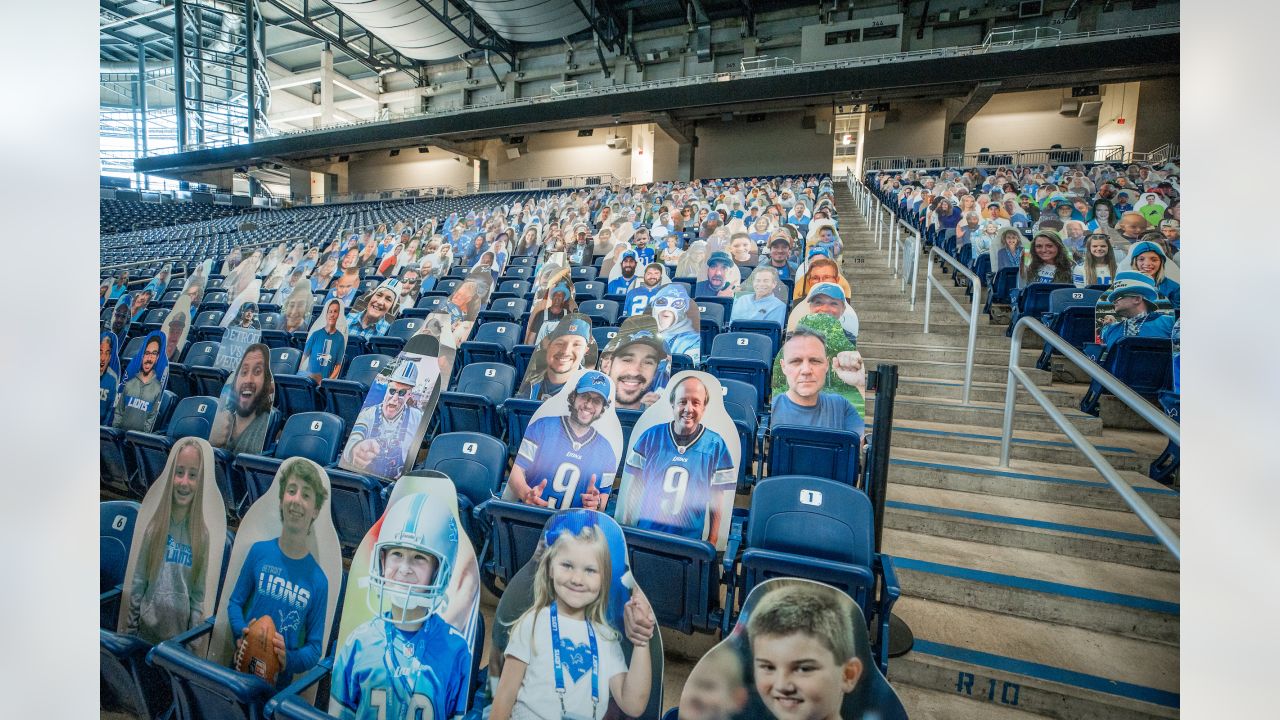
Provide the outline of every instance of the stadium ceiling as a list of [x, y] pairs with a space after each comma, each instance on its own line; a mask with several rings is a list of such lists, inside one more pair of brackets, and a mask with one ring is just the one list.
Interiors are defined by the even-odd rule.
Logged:
[[[419, 80], [423, 65], [490, 53], [498, 59], [508, 59], [524, 48], [597, 37], [602, 45], [621, 54], [627, 34], [686, 24], [700, 24], [731, 17], [745, 17], [751, 25], [757, 12], [815, 5], [808, 0], [380, 0], [257, 0], [265, 24], [265, 57], [287, 73], [301, 73], [320, 67], [320, 51], [327, 43], [334, 51], [334, 71], [353, 79], [402, 70]], [[185, 0], [100, 0], [100, 58], [105, 69], [135, 70], [141, 57], [149, 68], [172, 63], [175, 4]], [[213, 27], [220, 21], [219, 7], [243, 9], [245, 0], [191, 0], [185, 4], [197, 8]]]

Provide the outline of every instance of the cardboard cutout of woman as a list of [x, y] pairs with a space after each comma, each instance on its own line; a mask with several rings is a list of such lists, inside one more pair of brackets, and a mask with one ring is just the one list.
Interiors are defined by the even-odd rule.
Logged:
[[[641, 717], [653, 698], [662, 696], [662, 642], [652, 607], [630, 572], [625, 536], [614, 519], [592, 509], [563, 510], [548, 519], [534, 555], [507, 586], [496, 612], [490, 652], [490, 720], [507, 720], [514, 716], [602, 720], [608, 713], [610, 717]], [[564, 581], [565, 571], [576, 571], [589, 578], [580, 588]]]
[[[733, 631], [699, 660], [684, 683], [678, 706], [681, 720], [724, 718], [730, 720], [770, 720], [793, 717], [822, 718], [833, 720], [907, 720], [907, 714], [899, 698], [880, 672], [872, 656], [865, 617], [855, 601], [837, 588], [807, 580], [775, 577], [754, 587], [746, 599]], [[802, 662], [804, 682], [788, 680]]]
[[325, 469], [305, 458], [297, 457], [284, 460], [267, 491], [250, 507], [238, 527], [221, 593], [207, 659], [233, 668], [249, 626], [263, 616], [270, 617], [274, 628], [276, 652], [283, 668], [272, 684], [278, 691], [292, 682], [297, 675], [313, 667], [325, 654], [342, 579], [342, 555], [329, 504], [332, 489]]
[[454, 338], [453, 347], [458, 346], [469, 337], [479, 312], [487, 302], [494, 286], [492, 278], [488, 272], [470, 273], [450, 296], [445, 308], [449, 314]]
[[120, 384], [120, 365], [118, 353], [119, 341], [115, 335], [109, 331], [101, 331], [100, 336], [100, 423], [105, 425], [109, 420], [114, 409], [117, 395]]
[[135, 531], [124, 578], [119, 632], [134, 635], [153, 645], [186, 632], [212, 614], [225, 546], [226, 522], [223, 500], [215, 479], [214, 452], [207, 441], [197, 437], [184, 437], [174, 443], [161, 476], [152, 483], [142, 502], [136, 525], [142, 532]]
[[600, 353], [599, 369], [607, 375], [614, 384], [614, 407], [623, 409], [643, 410], [658, 400], [660, 391], [666, 387], [670, 373], [670, 356], [658, 329], [657, 322], [650, 314], [631, 316], [625, 320], [617, 333]]
[[389, 330], [390, 326], [398, 317], [400, 308], [399, 281], [394, 278], [389, 278], [380, 283], [374, 290], [366, 293], [354, 302], [347, 315], [349, 335], [367, 338], [382, 336]]
[[687, 355], [695, 365], [700, 362], [701, 352], [700, 315], [697, 304], [690, 298], [684, 284], [674, 282], [662, 287], [652, 295], [647, 310], [654, 319], [670, 355], [681, 354]]
[[566, 316], [555, 325], [554, 329], [544, 335], [538, 343], [517, 393], [516, 397], [544, 400], [559, 392], [578, 370], [595, 367], [598, 359], [598, 349], [591, 331], [591, 321], [583, 315], [575, 313]]
[[163, 332], [158, 330], [150, 333], [145, 337], [141, 351], [131, 359], [125, 371], [121, 388], [117, 395], [115, 407], [112, 417], [112, 426], [124, 430], [135, 430], [141, 432], [151, 432], [158, 416], [161, 402], [167, 381], [168, 361], [165, 355], [166, 340]]
[[406, 720], [422, 717], [446, 718], [460, 715], [468, 709], [473, 646], [479, 623], [479, 571], [474, 547], [459, 523], [456, 492], [450, 479], [439, 472], [403, 476], [394, 486], [385, 512], [368, 531], [353, 557], [348, 576], [330, 689], [329, 714], [348, 720], [371, 717]]
[[614, 386], [609, 377], [598, 370], [582, 370], [573, 373], [557, 393], [545, 401], [532, 417], [525, 431], [502, 498], [535, 506], [560, 509], [581, 507], [596, 510], [603, 510], [613, 489], [615, 477], [623, 449], [623, 434], [614, 406]]
[[[691, 243], [678, 260], [675, 276], [679, 278], [692, 277], [705, 280], [706, 261], [708, 256], [707, 242], [703, 240], [698, 240]], [[698, 278], [699, 272], [703, 273], [702, 277]]]
[[344, 469], [393, 481], [402, 476], [415, 460], [430, 418], [448, 376], [441, 373], [438, 339], [425, 335], [414, 335], [394, 361], [380, 369], [369, 389], [361, 409], [348, 436], [339, 465]]
[[326, 301], [320, 315], [312, 325], [303, 349], [300, 373], [307, 375], [318, 383], [327, 378], [334, 379], [340, 375], [348, 336], [347, 320], [341, 299], [334, 298]]
[[184, 295], [178, 298], [171, 309], [162, 322], [162, 328], [166, 335], [167, 342], [165, 352], [166, 358], [172, 362], [177, 362], [182, 351], [185, 347], [192, 320], [190, 298]]
[[615, 517], [621, 524], [709, 542], [722, 551], [727, 542], [741, 451], [736, 427], [724, 407], [722, 387], [716, 378], [701, 371], [685, 371], [673, 376], [661, 398], [646, 410], [634, 428], [623, 468]]
[[242, 453], [260, 454], [264, 449], [274, 396], [274, 381], [270, 366], [270, 350], [265, 344], [255, 343], [246, 348], [233, 372], [231, 372], [219, 396], [218, 406], [208, 441], [215, 447], [221, 448], [234, 455]]

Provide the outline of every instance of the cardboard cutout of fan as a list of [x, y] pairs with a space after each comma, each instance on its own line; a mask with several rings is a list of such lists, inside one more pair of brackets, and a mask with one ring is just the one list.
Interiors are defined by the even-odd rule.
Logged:
[[706, 541], [723, 551], [727, 541], [741, 454], [737, 429], [724, 407], [722, 386], [714, 376], [701, 371], [685, 371], [673, 376], [661, 398], [646, 410], [634, 427], [624, 463], [614, 517], [623, 525]]
[[302, 351], [300, 374], [306, 374], [318, 383], [324, 379], [332, 379], [340, 377], [348, 335], [347, 321], [341, 300], [334, 298], [326, 301], [318, 317], [311, 327]]
[[439, 356], [439, 340], [425, 335], [414, 335], [395, 360], [382, 368], [370, 386], [362, 407], [351, 429], [338, 466], [344, 469], [393, 481], [405, 473], [415, 460], [429, 421], [448, 376], [442, 373]]
[[[834, 587], [804, 579], [774, 578], [755, 586], [747, 597], [732, 633], [699, 659], [684, 684], [679, 703], [679, 715], [682, 720], [721, 718], [728, 720], [768, 720], [796, 717], [848, 720], [907, 720], [907, 714], [900, 699], [878, 668], [872, 656], [865, 617], [854, 599]], [[804, 682], [787, 681], [785, 673], [802, 661], [806, 669]]]
[[867, 372], [863, 358], [848, 338], [839, 321], [827, 314], [813, 313], [800, 320], [791, 330], [774, 360], [772, 370], [772, 404], [770, 418], [773, 425], [794, 425], [852, 432], [861, 435], [865, 432], [865, 400]]
[[787, 286], [781, 280], [777, 269], [766, 262], [752, 270], [750, 274], [737, 288], [730, 314], [730, 321], [767, 321], [777, 323], [780, 329], [784, 324], [787, 314], [788, 298]]
[[645, 314], [632, 316], [624, 320], [618, 332], [600, 353], [599, 368], [614, 383], [614, 408], [642, 410], [657, 401], [670, 376], [670, 355], [653, 316]]
[[[208, 654], [209, 661], [253, 672], [278, 690], [288, 685], [297, 675], [314, 666], [325, 655], [342, 579], [342, 556], [330, 509], [331, 487], [326, 470], [308, 459], [296, 457], [284, 460], [266, 493], [251, 506], [239, 525], [221, 592]], [[257, 642], [241, 642], [251, 633], [257, 636]], [[273, 678], [270, 669], [279, 669]]]
[[226, 539], [226, 520], [223, 500], [215, 479], [215, 465], [212, 447], [201, 437], [185, 437], [175, 441], [160, 477], [155, 478], [143, 499], [138, 516], [124, 578], [118, 632], [136, 636], [152, 645], [174, 637], [200, 624], [213, 613]]
[[106, 424], [115, 407], [116, 397], [119, 390], [121, 368], [118, 354], [119, 340], [112, 332], [103, 330], [100, 335], [100, 423]]
[[[569, 718], [654, 717], [660, 714], [663, 689], [663, 646], [652, 607], [631, 573], [626, 541], [621, 528], [612, 518], [591, 509], [562, 510], [548, 519], [531, 560], [509, 581], [496, 609], [489, 653], [489, 684], [481, 699], [489, 702], [488, 717], [520, 716]], [[565, 564], [593, 569], [594, 580], [581, 589], [570, 589], [556, 577]]]
[[274, 381], [270, 365], [270, 348], [260, 343], [255, 343], [246, 348], [238, 363], [230, 374], [219, 396], [218, 405], [209, 439], [211, 444], [234, 455], [242, 453], [261, 454], [265, 446], [274, 396]]
[[151, 432], [158, 415], [168, 377], [168, 361], [164, 353], [166, 339], [163, 332], [156, 330], [145, 336], [141, 350], [130, 361], [125, 370], [112, 417], [112, 426], [122, 430], [133, 430], [141, 432]]
[[577, 304], [574, 297], [571, 271], [568, 266], [548, 265], [538, 275], [539, 286], [535, 291], [534, 298], [524, 336], [524, 344], [537, 344], [561, 322], [577, 312]]
[[577, 370], [594, 367], [598, 360], [598, 349], [591, 331], [591, 321], [582, 314], [573, 313], [556, 322], [555, 327], [545, 334], [539, 342], [531, 358], [525, 375], [516, 393], [517, 397], [544, 400], [557, 393], [570, 379]]
[[467, 711], [473, 663], [472, 649], [479, 631], [479, 571], [475, 550], [458, 517], [457, 497], [452, 481], [444, 474], [430, 471], [403, 476], [394, 486], [385, 512], [372, 526], [356, 550], [349, 569], [330, 688], [329, 711], [334, 717], [351, 718], [372, 716], [409, 720], [418, 717], [454, 718]]
[[176, 362], [185, 347], [192, 320], [191, 301], [188, 296], [183, 295], [178, 298], [169, 312], [162, 321], [162, 328], [166, 336], [166, 345], [165, 354], [168, 361]]
[[615, 476], [623, 450], [623, 434], [614, 406], [614, 386], [609, 377], [598, 370], [580, 370], [572, 373], [559, 391], [545, 401], [534, 414], [525, 430], [503, 494], [504, 499], [552, 509], [583, 508], [603, 510], [614, 487]]
[[684, 284], [672, 282], [660, 288], [651, 296], [647, 308], [648, 314], [654, 318], [669, 355], [682, 354], [688, 356], [693, 364], [698, 364], [701, 359], [700, 313], [697, 305], [690, 297]]

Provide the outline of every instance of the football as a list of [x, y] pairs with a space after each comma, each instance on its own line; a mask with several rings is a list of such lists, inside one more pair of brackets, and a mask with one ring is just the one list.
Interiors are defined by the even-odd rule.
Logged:
[[243, 650], [239, 655], [235, 670], [256, 675], [274, 686], [277, 675], [281, 668], [272, 641], [276, 631], [274, 623], [269, 615], [263, 615], [250, 624], [245, 639]]

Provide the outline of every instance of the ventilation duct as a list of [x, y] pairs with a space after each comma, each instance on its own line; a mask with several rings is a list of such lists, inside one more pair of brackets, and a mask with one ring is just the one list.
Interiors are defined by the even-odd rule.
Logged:
[[541, 42], [559, 39], [588, 28], [589, 23], [580, 10], [575, 0], [468, 0], [468, 4], [501, 36], [512, 42]]
[[381, 40], [407, 57], [422, 61], [435, 61], [455, 58], [471, 49], [468, 44], [433, 16], [416, 0], [331, 0], [331, 4]]

